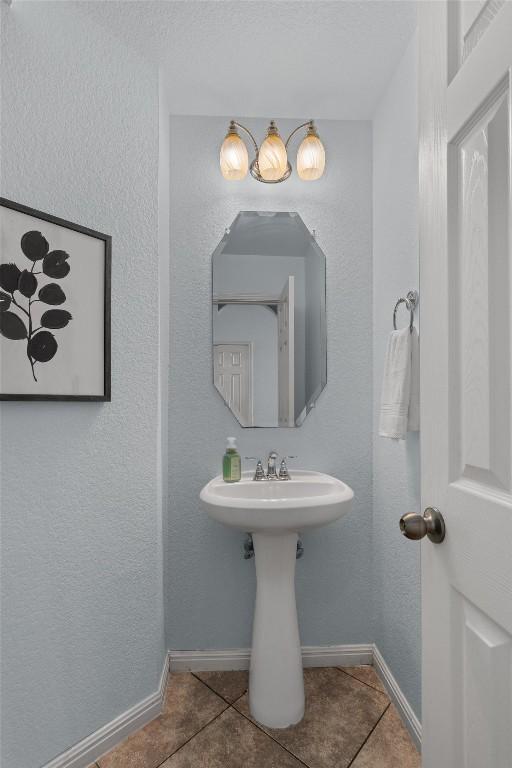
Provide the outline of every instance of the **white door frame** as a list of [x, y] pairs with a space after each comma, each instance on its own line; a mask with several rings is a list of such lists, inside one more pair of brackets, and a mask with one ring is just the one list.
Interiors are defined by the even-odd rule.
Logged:
[[278, 426], [283, 427], [295, 427], [295, 277], [289, 275], [280, 296], [280, 301], [277, 307], [277, 333], [278, 355]]

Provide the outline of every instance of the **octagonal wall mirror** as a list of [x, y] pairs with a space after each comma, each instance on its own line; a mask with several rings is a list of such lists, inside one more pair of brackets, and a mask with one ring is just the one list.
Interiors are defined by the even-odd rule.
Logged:
[[293, 427], [301, 425], [326, 385], [327, 370], [326, 317], [326, 266], [324, 254], [297, 212], [258, 212], [244, 211], [239, 213], [214, 252], [212, 258], [213, 376], [214, 386], [234, 416], [243, 427]]

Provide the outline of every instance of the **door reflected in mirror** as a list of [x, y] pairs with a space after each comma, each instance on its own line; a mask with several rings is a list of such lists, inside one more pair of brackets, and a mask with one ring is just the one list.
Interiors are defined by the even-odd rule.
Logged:
[[325, 256], [298, 213], [244, 212], [239, 213], [212, 256], [213, 377], [215, 387], [242, 427], [289, 427], [300, 426], [325, 387], [327, 375], [326, 308], [325, 304], [326, 280]]

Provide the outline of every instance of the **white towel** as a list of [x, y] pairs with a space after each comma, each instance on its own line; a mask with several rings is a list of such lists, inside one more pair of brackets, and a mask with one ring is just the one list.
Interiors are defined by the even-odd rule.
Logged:
[[398, 331], [391, 332], [387, 346], [382, 389], [379, 428], [379, 435], [395, 439], [404, 439], [408, 429], [419, 430], [419, 378], [418, 374], [419, 364], [419, 343], [416, 328], [411, 332], [407, 327]]
[[419, 431], [420, 425], [420, 368], [419, 345], [419, 338], [417, 330], [414, 326], [411, 333], [411, 386], [408, 417], [408, 431]]

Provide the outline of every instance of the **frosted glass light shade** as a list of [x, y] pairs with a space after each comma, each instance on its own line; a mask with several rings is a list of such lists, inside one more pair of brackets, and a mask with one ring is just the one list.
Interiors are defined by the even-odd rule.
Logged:
[[235, 133], [228, 133], [223, 141], [220, 152], [220, 167], [223, 177], [228, 180], [241, 180], [248, 174], [248, 154], [246, 146], [242, 139]]
[[259, 172], [262, 178], [267, 181], [275, 181], [281, 179], [287, 169], [287, 154], [285, 146], [280, 136], [276, 133], [271, 133], [263, 142], [259, 150], [258, 161]]
[[319, 179], [323, 174], [325, 167], [325, 150], [321, 141], [315, 134], [308, 134], [300, 144], [297, 155], [297, 170], [298, 174], [301, 179], [310, 181]]

